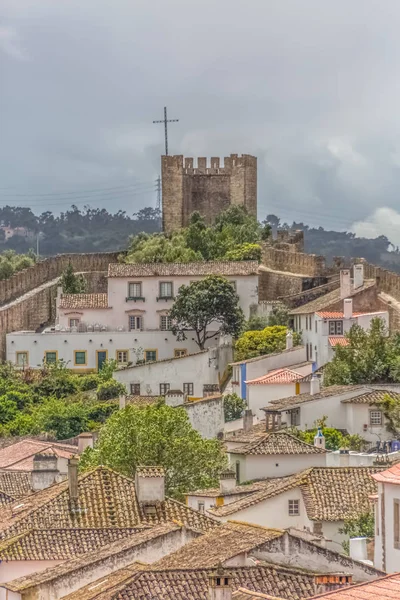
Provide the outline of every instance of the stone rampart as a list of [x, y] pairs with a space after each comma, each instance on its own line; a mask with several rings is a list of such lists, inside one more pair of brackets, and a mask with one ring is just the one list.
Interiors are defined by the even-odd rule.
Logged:
[[370, 264], [363, 260], [356, 260], [353, 262], [363, 262], [364, 266], [364, 276], [368, 279], [375, 279], [379, 290], [386, 293], [400, 302], [400, 275], [396, 273], [387, 270], [382, 267]]
[[65, 254], [59, 255], [45, 259], [26, 269], [17, 273], [8, 279], [0, 281], [0, 307], [16, 299], [50, 281], [60, 276], [68, 264], [71, 263], [75, 272], [107, 271], [109, 263], [117, 262], [120, 252], [111, 252], [109, 253], [73, 254]]
[[282, 250], [277, 249], [272, 246], [264, 246], [262, 254], [262, 265], [273, 270], [286, 272], [314, 277], [324, 274], [326, 266], [325, 257], [316, 255]]

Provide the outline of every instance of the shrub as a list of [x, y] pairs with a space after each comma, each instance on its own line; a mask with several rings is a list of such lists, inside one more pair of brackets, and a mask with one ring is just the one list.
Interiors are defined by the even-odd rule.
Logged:
[[91, 375], [86, 375], [81, 377], [79, 380], [79, 387], [81, 391], [86, 391], [95, 390], [98, 386], [99, 385], [101, 380], [99, 378], [97, 374], [89, 374]]
[[224, 408], [225, 422], [233, 421], [240, 418], [246, 406], [246, 402], [235, 393], [224, 395]]
[[122, 394], [126, 394], [126, 389], [124, 385], [114, 380], [106, 381], [100, 384], [97, 391], [97, 396], [98, 400], [108, 400], [116, 398]]

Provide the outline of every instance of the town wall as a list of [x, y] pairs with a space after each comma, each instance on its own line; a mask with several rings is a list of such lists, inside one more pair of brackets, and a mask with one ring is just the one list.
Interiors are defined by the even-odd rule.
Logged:
[[316, 255], [277, 249], [275, 247], [264, 245], [262, 253], [262, 265], [273, 270], [298, 274], [314, 277], [325, 274], [326, 265], [325, 257]]
[[219, 157], [212, 157], [209, 167], [205, 157], [199, 157], [195, 168], [193, 158], [185, 158], [181, 155], [161, 157], [162, 176], [163, 230], [168, 233], [187, 225], [193, 211], [199, 211], [208, 223], [212, 223], [218, 214], [232, 205], [244, 205], [251, 215], [257, 216], [257, 158], [246, 154], [239, 156], [235, 153], [224, 159], [224, 167], [221, 166]]
[[259, 301], [272, 300], [276, 300], [283, 296], [302, 293], [303, 285], [303, 277], [298, 275], [278, 273], [265, 269], [261, 266], [259, 269], [259, 288], [258, 286]]

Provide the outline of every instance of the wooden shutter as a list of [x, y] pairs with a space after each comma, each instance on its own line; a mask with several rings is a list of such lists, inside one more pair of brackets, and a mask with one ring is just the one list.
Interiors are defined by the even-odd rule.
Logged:
[[400, 545], [400, 504], [399, 500], [394, 500], [394, 514], [393, 518], [394, 534], [394, 547], [399, 549]]

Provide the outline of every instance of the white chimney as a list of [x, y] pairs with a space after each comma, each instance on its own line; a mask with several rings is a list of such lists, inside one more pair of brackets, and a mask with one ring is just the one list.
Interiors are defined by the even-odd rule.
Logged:
[[313, 395], [318, 394], [320, 391], [320, 378], [313, 374], [310, 383], [310, 394]]
[[322, 431], [321, 427], [318, 427], [318, 430], [316, 435], [314, 438], [314, 446], [318, 448], [325, 449], [325, 438], [322, 432]]
[[165, 397], [165, 401], [166, 405], [173, 407], [182, 406], [185, 402], [185, 395], [182, 391], [178, 390], [171, 390], [166, 393]]
[[220, 562], [216, 571], [210, 574], [209, 579], [209, 600], [232, 600], [232, 582], [233, 578], [231, 574], [224, 570]]
[[364, 265], [361, 263], [357, 264], [355, 264], [353, 268], [353, 275], [354, 289], [357, 289], [363, 286], [364, 282]]
[[78, 439], [78, 454], [82, 454], [87, 447], [93, 448], [94, 444], [94, 440], [93, 433], [91, 432], [85, 432], [87, 433], [83, 433], [79, 434]]
[[350, 459], [349, 450], [345, 449], [340, 449], [339, 456], [339, 466], [342, 467], [348, 467]]
[[126, 406], [126, 396], [124, 395], [120, 395], [119, 398], [119, 409], [121, 410], [125, 408]]
[[286, 337], [286, 350], [289, 350], [293, 348], [293, 334], [291, 330], [288, 330]]
[[68, 461], [68, 483], [70, 500], [78, 500], [78, 469], [79, 459], [76, 457], [71, 457]]
[[360, 562], [368, 560], [367, 545], [367, 537], [359, 537], [357, 538], [350, 538], [349, 543], [349, 550], [350, 558], [354, 560], [360, 561]]
[[344, 319], [351, 319], [353, 315], [353, 300], [350, 298], [348, 298], [343, 300], [343, 307]]
[[36, 454], [33, 459], [33, 469], [31, 473], [31, 484], [32, 490], [36, 491], [44, 489], [48, 487], [59, 480], [60, 475], [57, 464], [58, 460], [57, 456], [52, 451], [45, 452]]
[[351, 287], [350, 270], [348, 269], [344, 269], [340, 271], [340, 299], [344, 299], [351, 295]]
[[253, 426], [253, 414], [251, 409], [247, 409], [244, 411], [243, 420], [243, 428], [244, 432], [247, 432], [251, 430]]
[[136, 468], [135, 481], [135, 487], [137, 499], [139, 503], [152, 505], [165, 500], [165, 472], [163, 467], [157, 466], [139, 466]]
[[236, 486], [236, 472], [229, 470], [224, 471], [220, 473], [220, 490], [221, 494], [227, 494], [233, 490]]

